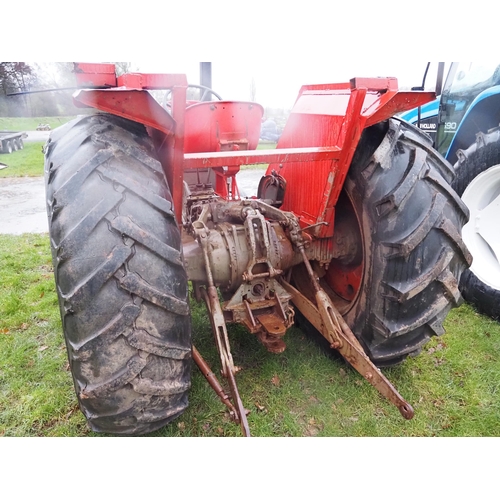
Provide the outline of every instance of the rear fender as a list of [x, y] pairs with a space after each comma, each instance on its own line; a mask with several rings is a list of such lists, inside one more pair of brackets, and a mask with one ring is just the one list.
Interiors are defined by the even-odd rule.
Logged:
[[490, 129], [499, 125], [500, 121], [500, 86], [494, 86], [484, 91], [477, 96], [471, 104], [459, 125], [446, 154], [446, 158], [450, 163], [455, 164], [458, 158], [456, 154], [458, 149], [466, 149], [475, 142], [477, 132], [485, 133]]
[[[440, 100], [439, 98], [420, 107], [420, 114], [421, 120], [436, 118], [439, 112], [439, 106]], [[418, 107], [410, 110], [399, 115], [399, 119], [400, 118], [406, 121], [411, 124], [416, 125], [418, 121]]]
[[[398, 116], [409, 123], [419, 127], [422, 131], [427, 133], [431, 138], [435, 146], [439, 122], [439, 111], [440, 99], [438, 98], [418, 108], [415, 108]], [[420, 122], [419, 119], [419, 109], [420, 111]]]
[[371, 79], [355, 78], [348, 83], [323, 85], [311, 85], [302, 87], [276, 148], [337, 147], [342, 150], [338, 158], [321, 161], [308, 161], [270, 164], [266, 172], [269, 176], [273, 170], [280, 173], [286, 180], [287, 186], [282, 209], [293, 212], [299, 216], [302, 226], [321, 224], [312, 232], [319, 237], [329, 237], [333, 235], [334, 210], [353, 156], [364, 128], [388, 119], [397, 113], [411, 109], [435, 99], [434, 92], [398, 92], [397, 78], [383, 78]]
[[[126, 118], [132, 121], [144, 124], [152, 137], [170, 189], [178, 222], [181, 223], [183, 187], [184, 133], [186, 94], [187, 82], [185, 75], [127, 74], [118, 78], [118, 83], [121, 87], [99, 90], [79, 90], [73, 96], [73, 100], [76, 106], [83, 107], [91, 107]], [[145, 89], [172, 88], [172, 115], [162, 108]]]

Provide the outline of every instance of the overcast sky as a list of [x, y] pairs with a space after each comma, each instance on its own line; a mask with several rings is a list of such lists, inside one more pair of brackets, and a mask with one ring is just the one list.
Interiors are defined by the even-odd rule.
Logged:
[[[114, 1], [90, 0], [78, 5], [77, 15], [67, 9], [67, 3], [62, 0], [47, 0], [31, 5], [30, 16], [23, 17], [22, 37], [17, 23], [6, 23], [1, 34], [9, 42], [2, 46], [3, 57], [8, 60], [35, 61], [75, 61], [90, 62], [119, 60], [138, 61], [133, 64], [143, 72], [178, 72], [187, 74], [189, 82], [199, 84], [199, 61], [213, 61], [212, 86], [223, 98], [249, 100], [253, 76], [256, 89], [256, 101], [266, 106], [291, 108], [302, 84], [325, 83], [348, 81], [351, 77], [396, 76], [402, 88], [420, 85], [427, 60], [469, 60], [488, 53], [488, 48], [497, 46], [497, 16], [485, 15], [494, 4], [477, 0], [465, 16], [460, 9], [452, 9], [449, 2], [430, 0], [411, 2], [403, 0], [392, 4], [379, 4], [366, 0], [354, 3], [319, 0], [286, 3], [276, 0], [218, 0], [211, 2], [192, 0], [188, 2], [172, 1], [156, 4], [134, 4], [134, 8], [121, 9]], [[10, 7], [17, 13], [17, 4], [7, 3], [4, 17], [8, 20]], [[466, 30], [454, 27], [466, 25]], [[429, 75], [428, 83], [436, 79]]]
[[[212, 63], [212, 88], [226, 100], [251, 100], [252, 77], [255, 83], [256, 93], [255, 100], [264, 106], [283, 108], [291, 108], [301, 86], [305, 84], [330, 83], [344, 82], [354, 77], [366, 77], [389, 76], [398, 78], [400, 87], [420, 86], [427, 62], [423, 61], [399, 60], [394, 62], [362, 60], [347, 62], [332, 63], [304, 61], [286, 62], [262, 59], [257, 62], [231, 62], [217, 61]], [[132, 62], [132, 68], [151, 73], [159, 72], [186, 73], [189, 83], [200, 84], [199, 62], [173, 62], [169, 63], [149, 62]], [[435, 81], [435, 72], [430, 71], [427, 82], [432, 87]], [[437, 62], [432, 66], [437, 69]]]

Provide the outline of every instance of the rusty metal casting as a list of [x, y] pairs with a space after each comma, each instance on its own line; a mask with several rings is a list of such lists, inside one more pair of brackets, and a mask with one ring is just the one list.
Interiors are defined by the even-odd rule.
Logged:
[[280, 210], [256, 200], [243, 200], [239, 202], [219, 202], [212, 200], [191, 204], [188, 198], [190, 210], [186, 227], [191, 236], [185, 236], [183, 244], [185, 264], [189, 279], [194, 282], [212, 283], [221, 289], [224, 300], [222, 308], [226, 322], [243, 323], [250, 332], [255, 334], [271, 352], [282, 352], [285, 346], [281, 339], [293, 322], [294, 312], [289, 302], [290, 296], [275, 279], [300, 261], [300, 256], [295, 252], [285, 231], [289, 225], [287, 217]]
[[193, 344], [192, 349], [192, 353], [193, 359], [196, 364], [207, 381], [224, 405], [228, 407], [231, 417], [238, 421], [238, 414], [235, 408], [231, 402], [229, 396], [225, 392], [218, 380], [216, 376], [213, 372], [208, 364], [203, 358], [199, 352]]

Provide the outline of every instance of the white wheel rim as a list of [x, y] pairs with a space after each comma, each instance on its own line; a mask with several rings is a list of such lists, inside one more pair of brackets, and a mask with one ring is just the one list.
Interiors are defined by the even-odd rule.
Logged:
[[473, 179], [462, 195], [462, 199], [470, 211], [470, 221], [462, 228], [462, 237], [473, 257], [473, 262], [470, 270], [485, 284], [496, 290], [500, 290], [500, 163], [483, 172]]

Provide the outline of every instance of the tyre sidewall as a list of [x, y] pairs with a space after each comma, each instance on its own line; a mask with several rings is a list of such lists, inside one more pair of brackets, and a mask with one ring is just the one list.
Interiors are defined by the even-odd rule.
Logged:
[[[493, 166], [500, 164], [500, 128], [496, 128], [485, 134], [478, 134], [476, 141], [466, 150], [458, 152], [459, 160], [454, 166], [456, 176], [453, 182], [452, 186], [461, 198], [465, 191], [475, 178]], [[500, 318], [500, 290], [496, 290], [485, 283], [471, 270], [467, 268], [461, 276], [460, 287], [464, 299], [475, 306], [479, 311], [497, 320]]]

